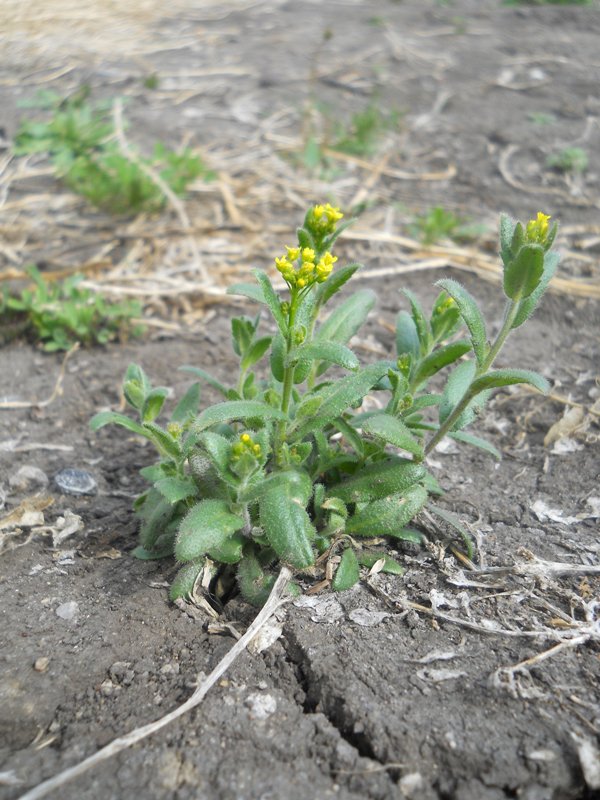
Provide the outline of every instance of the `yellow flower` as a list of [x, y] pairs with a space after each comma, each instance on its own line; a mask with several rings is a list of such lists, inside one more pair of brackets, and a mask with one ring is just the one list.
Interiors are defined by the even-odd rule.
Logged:
[[259, 455], [261, 454], [261, 448], [259, 444], [254, 444], [252, 449], [254, 454], [258, 456]]
[[291, 269], [293, 269], [293, 265], [288, 259], [284, 257], [279, 257], [281, 258], [276, 257], [275, 262], [277, 270], [282, 273]]
[[243, 433], [240, 437], [241, 441], [245, 444], [251, 444], [252, 442], [251, 436], [247, 433]]
[[315, 205], [313, 209], [313, 214], [316, 219], [320, 219], [325, 213], [325, 208], [321, 205]]
[[550, 215], [546, 215], [538, 211], [536, 220], [531, 220], [527, 223], [526, 230], [526, 234], [528, 241], [535, 243], [543, 243], [548, 235]]
[[335, 223], [342, 219], [344, 215], [339, 210], [337, 207], [333, 207], [328, 203], [325, 205], [324, 212], [327, 217], [329, 223]]
[[303, 261], [302, 265], [297, 275], [302, 278], [310, 278], [314, 272], [315, 266], [314, 262], [310, 261]]
[[301, 289], [302, 288], [304, 288], [306, 286], [307, 282], [304, 278], [298, 278], [296, 282], [296, 286]]
[[314, 249], [310, 248], [307, 247], [302, 249], [302, 260], [307, 262], [311, 262], [314, 261], [315, 255]]
[[297, 247], [293, 248], [286, 246], [287, 253], [287, 257], [290, 261], [294, 261], [299, 257], [300, 253], [300, 248]]

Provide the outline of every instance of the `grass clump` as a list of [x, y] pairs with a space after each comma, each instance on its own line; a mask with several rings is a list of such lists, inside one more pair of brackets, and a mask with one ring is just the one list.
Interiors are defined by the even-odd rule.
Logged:
[[33, 339], [42, 342], [45, 350], [50, 352], [70, 349], [76, 342], [86, 345], [103, 344], [118, 338], [124, 338], [128, 335], [139, 335], [143, 329], [139, 324], [133, 323], [133, 319], [141, 316], [142, 311], [140, 302], [131, 300], [111, 302], [99, 294], [79, 285], [85, 276], [74, 275], [61, 282], [48, 283], [33, 264], [25, 269], [33, 283], [33, 287], [24, 289], [19, 296], [12, 296], [5, 292], [0, 303], [0, 313], [3, 323], [14, 326], [18, 322], [18, 330], [29, 333]]
[[171, 151], [162, 143], [157, 143], [151, 158], [132, 159], [119, 148], [108, 103], [93, 104], [88, 101], [88, 91], [84, 90], [64, 100], [50, 93], [45, 93], [41, 100], [42, 105], [52, 113], [46, 121], [23, 120], [16, 136], [13, 151], [17, 155], [49, 153], [57, 175], [70, 189], [86, 198], [91, 204], [115, 214], [131, 214], [160, 211], [167, 200], [160, 188], [143, 169], [141, 164], [148, 165], [177, 195], [183, 195], [191, 182], [200, 177], [208, 180], [214, 176], [188, 147], [179, 152]]

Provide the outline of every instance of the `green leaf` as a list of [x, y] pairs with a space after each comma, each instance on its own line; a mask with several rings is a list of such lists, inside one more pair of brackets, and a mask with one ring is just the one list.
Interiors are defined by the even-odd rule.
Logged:
[[169, 393], [169, 389], [165, 387], [158, 387], [153, 389], [146, 395], [142, 409], [142, 419], [144, 423], [154, 421], [159, 414]]
[[538, 303], [549, 284], [556, 271], [560, 258], [560, 254], [555, 252], [547, 252], [544, 257], [544, 270], [541, 278], [537, 286], [530, 296], [520, 301], [517, 313], [514, 321], [512, 325], [513, 329], [518, 327], [531, 317]]
[[141, 425], [122, 414], [116, 412], [106, 411], [97, 414], [90, 420], [90, 426], [94, 432], [108, 424], [117, 424], [129, 430], [146, 438], [151, 438], [150, 434]]
[[175, 512], [174, 507], [167, 501], [163, 497], [157, 490], [153, 489], [148, 492], [144, 504], [138, 512], [142, 520], [139, 534], [140, 542], [143, 548], [150, 551], [154, 549], [154, 546], [159, 537], [163, 535], [172, 519]]
[[181, 500], [196, 494], [197, 488], [193, 480], [190, 478], [164, 477], [155, 482], [154, 486], [167, 500], [169, 503], [174, 504]]
[[402, 421], [395, 417], [386, 413], [382, 413], [369, 417], [363, 424], [363, 430], [368, 433], [382, 439], [386, 442], [402, 449], [406, 450], [419, 458], [423, 458], [423, 448], [422, 443], [417, 440]]
[[385, 561], [381, 571], [389, 574], [402, 575], [406, 570], [394, 559], [385, 553], [372, 551], [366, 552], [358, 552], [358, 560], [360, 564], [371, 569], [376, 563], [382, 559]]
[[431, 340], [429, 325], [421, 305], [417, 297], [411, 290], [403, 289], [402, 292], [410, 301], [412, 313], [412, 317], [415, 324], [420, 344], [420, 353], [423, 354], [428, 352], [430, 346]]
[[131, 551], [131, 555], [139, 560], [157, 560], [171, 556], [172, 556], [173, 552], [172, 542], [159, 549], [148, 550], [140, 545], [136, 547]]
[[294, 441], [303, 439], [306, 435], [322, 429], [335, 418], [341, 416], [348, 408], [357, 404], [387, 371], [387, 365], [374, 364], [335, 382], [325, 387], [313, 396], [321, 396], [323, 400], [319, 408], [318, 416], [308, 419], [302, 419], [294, 432], [290, 431]]
[[230, 512], [228, 504], [221, 500], [210, 499], [202, 501], [193, 507], [183, 519], [180, 526], [176, 541], [175, 554], [179, 561], [189, 561], [197, 558], [207, 553], [214, 548], [222, 546], [229, 536], [244, 527], [244, 520]]
[[225, 396], [227, 396], [229, 391], [223, 384], [203, 369], [194, 366], [186, 365], [178, 368], [182, 371], [188, 372], [202, 378], [207, 383]]
[[398, 315], [396, 323], [396, 347], [397, 355], [409, 354], [413, 360], [418, 359], [420, 352], [420, 343], [417, 328], [412, 316], [407, 311], [401, 311]]
[[314, 555], [311, 542], [316, 533], [311, 523], [297, 488], [293, 481], [283, 480], [268, 489], [262, 496], [259, 504], [261, 524], [270, 544], [282, 561], [298, 569], [303, 569], [314, 564]]
[[133, 363], [128, 366], [125, 374], [124, 381], [135, 381], [140, 385], [144, 393], [144, 395], [149, 392], [151, 388], [151, 384], [144, 370], [138, 365]]
[[231, 442], [225, 437], [215, 432], [206, 431], [198, 437], [197, 443], [203, 447], [213, 465], [222, 476], [227, 470], [231, 452]]
[[[439, 421], [443, 423], [463, 397], [473, 380], [476, 369], [475, 361], [468, 361], [460, 364], [450, 375], [447, 380], [439, 407]], [[459, 430], [472, 422], [478, 410], [483, 407], [487, 398], [487, 394], [482, 394], [470, 403], [453, 426], [453, 430]]]
[[281, 308], [281, 303], [279, 298], [273, 287], [268, 275], [262, 270], [255, 269], [253, 272], [263, 292], [264, 298], [282, 335], [286, 336], [288, 327]]
[[260, 303], [267, 304], [261, 287], [254, 284], [246, 283], [237, 283], [227, 288], [226, 293], [230, 295], [238, 295], [243, 296]]
[[537, 373], [529, 370], [511, 369], [503, 369], [499, 370], [493, 370], [474, 381], [471, 386], [470, 393], [474, 396], [485, 390], [497, 388], [517, 384], [527, 384], [532, 386], [542, 393], [547, 393], [550, 388], [548, 381]]
[[393, 457], [388, 460], [375, 462], [360, 469], [355, 476], [330, 488], [328, 495], [339, 498], [346, 503], [352, 503], [364, 502], [384, 498], [391, 494], [398, 495], [406, 491], [425, 476], [426, 471], [424, 467], [411, 461], [397, 457]]
[[456, 514], [446, 509], [439, 507], [435, 504], [429, 503], [428, 508], [431, 512], [442, 519], [453, 528], [458, 531], [465, 545], [469, 559], [473, 558], [473, 546], [471, 537], [460, 521]]
[[144, 422], [142, 427], [150, 433], [149, 437], [157, 449], [162, 455], [175, 460], [179, 460], [182, 456], [181, 445], [176, 439], [163, 429], [151, 422]]
[[471, 341], [463, 339], [448, 344], [438, 348], [431, 353], [419, 362], [413, 378], [413, 385], [418, 386], [427, 380], [443, 368], [456, 361], [471, 350]]
[[376, 294], [371, 290], [365, 289], [357, 292], [346, 300], [331, 313], [327, 319], [320, 327], [315, 336], [315, 342], [335, 342], [346, 344], [357, 332], [364, 323], [376, 300]]
[[292, 354], [292, 358], [300, 363], [307, 362], [310, 364], [314, 361], [320, 360], [337, 365], [349, 370], [356, 370], [360, 365], [358, 358], [349, 348], [342, 344], [332, 341], [318, 341], [314, 343], [301, 346]]
[[180, 598], [185, 598], [191, 595], [197, 579], [204, 566], [205, 562], [204, 557], [190, 562], [182, 566], [177, 573], [171, 585], [169, 593], [169, 600], [174, 601]]
[[265, 573], [259, 561], [251, 548], [247, 548], [239, 564], [237, 572], [237, 577], [241, 593], [245, 600], [255, 606], [259, 607], [263, 605], [267, 599], [275, 581], [275, 577]]
[[270, 359], [270, 367], [274, 378], [281, 383], [283, 383], [285, 375], [285, 367], [284, 363], [286, 352], [286, 343], [284, 338], [281, 333], [277, 332], [273, 338], [272, 343]]
[[511, 248], [514, 233], [516, 225], [516, 221], [511, 218], [503, 212], [500, 216], [500, 243], [501, 251], [509, 253]]
[[481, 438], [472, 434], [462, 431], [454, 431], [449, 433], [450, 437], [460, 442], [474, 446], [484, 451], [493, 456], [496, 460], [501, 460], [502, 456], [501, 452], [494, 446], [492, 444]]
[[401, 533], [404, 527], [422, 508], [425, 504], [428, 496], [427, 492], [422, 486], [416, 485], [409, 489], [402, 495], [395, 494], [370, 503], [347, 521], [346, 532], [351, 535], [358, 536], [373, 537], [385, 535], [394, 537]]
[[343, 435], [346, 440], [360, 457], [363, 458], [365, 453], [365, 449], [364, 442], [361, 436], [353, 426], [348, 423], [341, 417], [337, 417], [332, 424]]
[[200, 400], [200, 383], [194, 383], [189, 388], [183, 397], [176, 406], [170, 419], [174, 422], [183, 424], [193, 418], [197, 413]]
[[359, 564], [356, 554], [352, 548], [348, 547], [344, 551], [342, 555], [341, 560], [334, 576], [331, 586], [334, 591], [343, 591], [349, 589], [358, 582], [360, 577]]
[[240, 497], [240, 500], [247, 503], [259, 500], [265, 493], [281, 491], [302, 507], [306, 507], [312, 494], [312, 482], [309, 475], [302, 470], [298, 469], [272, 473], [252, 486], [248, 486]]
[[271, 344], [272, 338], [273, 337], [267, 336], [254, 341], [250, 348], [244, 356], [241, 362], [241, 369], [246, 370], [258, 362], [264, 355]]
[[335, 270], [324, 283], [318, 285], [316, 292], [316, 297], [319, 304], [324, 305], [354, 274], [362, 265], [358, 263], [354, 263]]
[[240, 400], [220, 403], [210, 407], [202, 412], [198, 417], [193, 427], [195, 431], [202, 431], [217, 424], [227, 423], [235, 420], [252, 419], [269, 420], [274, 419], [279, 420], [287, 418], [281, 411], [259, 401]]
[[528, 298], [538, 286], [542, 277], [544, 269], [544, 248], [538, 244], [527, 244], [522, 246], [515, 257], [511, 259], [504, 269], [504, 290], [507, 297], [512, 300], [522, 300]]
[[469, 331], [474, 352], [479, 366], [483, 363], [486, 357], [488, 348], [485, 324], [482, 314], [476, 302], [469, 292], [458, 282], [452, 279], [444, 279], [435, 283], [440, 287], [456, 302], [461, 316]]
[[237, 563], [241, 560], [244, 546], [247, 541], [246, 537], [239, 533], [235, 533], [220, 544], [212, 548], [208, 554], [214, 561], [230, 564]]

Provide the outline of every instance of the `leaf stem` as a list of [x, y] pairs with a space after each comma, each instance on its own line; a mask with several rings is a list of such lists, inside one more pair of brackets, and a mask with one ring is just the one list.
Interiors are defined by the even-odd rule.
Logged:
[[489, 371], [500, 352], [510, 332], [517, 313], [520, 301], [520, 296], [509, 302], [506, 307], [503, 324], [483, 363], [476, 368], [473, 378], [460, 400], [424, 448], [424, 455], [429, 454], [453, 427], [456, 422], [465, 410], [473, 398], [471, 391], [474, 382]]

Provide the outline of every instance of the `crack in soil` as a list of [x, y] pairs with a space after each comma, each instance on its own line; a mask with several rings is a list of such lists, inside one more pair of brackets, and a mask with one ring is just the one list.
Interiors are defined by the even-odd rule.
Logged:
[[[288, 660], [294, 667], [294, 673], [300, 688], [304, 694], [304, 700], [297, 702], [305, 714], [322, 713], [344, 741], [363, 758], [370, 760], [385, 768], [387, 763], [378, 758], [367, 733], [356, 731], [355, 722], [348, 714], [341, 698], [330, 698], [324, 691], [321, 683], [313, 671], [307, 654], [293, 631], [287, 630], [281, 641]], [[400, 777], [399, 769], [386, 769], [387, 775], [393, 783], [397, 783]]]

